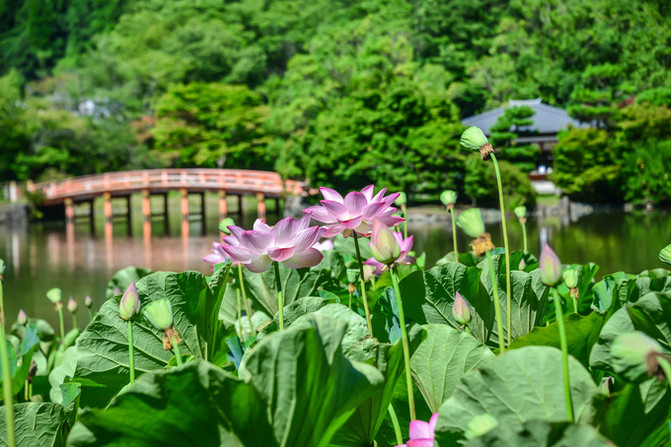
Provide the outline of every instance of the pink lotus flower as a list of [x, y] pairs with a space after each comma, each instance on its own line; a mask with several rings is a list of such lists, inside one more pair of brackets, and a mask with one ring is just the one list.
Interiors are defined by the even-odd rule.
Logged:
[[334, 244], [332, 240], [330, 239], [325, 239], [323, 241], [319, 242], [318, 242], [312, 247], [316, 249], [317, 249], [321, 252], [334, 249]]
[[374, 185], [370, 185], [359, 191], [354, 191], [347, 194], [344, 199], [337, 191], [322, 186], [320, 190], [324, 198], [321, 202], [321, 206], [312, 206], [302, 211], [317, 221], [325, 224], [327, 229], [323, 237], [332, 237], [342, 232], [345, 237], [350, 236], [353, 230], [362, 236], [370, 236], [372, 229], [372, 225], [375, 219], [381, 220], [386, 226], [391, 227], [405, 220], [392, 214], [397, 210], [391, 206], [398, 197], [400, 193], [395, 193], [385, 197], [386, 187], [374, 195]]
[[411, 421], [409, 427], [409, 441], [405, 444], [397, 446], [396, 447], [434, 447], [435, 430], [439, 413], [434, 413], [428, 422], [417, 420]]
[[228, 258], [225, 253], [223, 249], [223, 244], [217, 242], [213, 242], [212, 252], [207, 255], [203, 258], [203, 261], [211, 265], [212, 269], [216, 265], [220, 263], [225, 262]]
[[317, 226], [309, 227], [310, 215], [306, 215], [299, 220], [290, 217], [280, 220], [273, 228], [260, 219], [256, 219], [252, 230], [246, 230], [237, 226], [227, 226], [232, 235], [223, 237], [224, 244], [222, 248], [227, 258], [243, 264], [251, 271], [257, 273], [263, 272], [269, 269], [274, 261], [281, 262], [287, 267], [296, 269], [315, 266], [321, 262], [323, 255], [313, 246], [322, 236], [326, 230]]
[[393, 232], [388, 228], [379, 220], [375, 220], [372, 235], [372, 240], [369, 245], [374, 256], [365, 261], [364, 264], [375, 268], [372, 274], [379, 275], [388, 269], [390, 265], [409, 265], [415, 263], [416, 259], [408, 254], [412, 249], [414, 238], [413, 236], [404, 239], [401, 232]]

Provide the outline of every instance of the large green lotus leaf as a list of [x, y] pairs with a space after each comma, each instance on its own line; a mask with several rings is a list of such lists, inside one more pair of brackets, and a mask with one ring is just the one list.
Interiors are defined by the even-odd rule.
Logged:
[[[66, 445], [66, 439], [70, 430], [69, 419], [69, 413], [74, 410], [55, 403], [38, 403], [28, 402], [13, 405], [16, 445], [24, 447], [60, 447]], [[0, 414], [0, 445], [8, 446], [7, 435], [5, 428], [5, 413], [4, 407]]]
[[[318, 295], [317, 289], [330, 279], [330, 272], [322, 269], [290, 269], [280, 264], [280, 278], [284, 293], [283, 300], [285, 306], [299, 298]], [[259, 274], [243, 269], [244, 280], [248, 298], [261, 310], [270, 315], [275, 315], [278, 311], [277, 289], [274, 268]], [[228, 293], [234, 293], [235, 289]]]
[[[128, 348], [128, 325], [118, 315], [119, 297], [114, 297], [106, 302], [78, 339], [74, 350], [68, 349], [61, 365], [53, 370], [50, 375], [51, 390], [50, 395], [53, 401], [60, 401], [60, 384], [69, 381], [82, 382], [82, 405], [104, 406], [128, 383], [129, 371]], [[208, 331], [210, 319], [207, 314], [211, 308], [214, 297], [207, 285], [204, 276], [197, 272], [172, 273], [158, 272], [141, 279], [136, 285], [143, 305], [152, 300], [165, 297], [171, 300], [174, 316], [174, 324], [183, 340], [180, 346], [182, 354], [192, 355], [196, 358], [206, 358]], [[136, 316], [133, 320], [134, 358], [136, 375], [165, 367], [173, 356], [172, 352], [163, 350], [161, 334], [142, 318]]]
[[667, 354], [671, 354], [671, 293], [650, 292], [633, 303], [629, 303], [615, 312], [602, 328], [599, 338], [590, 355], [590, 366], [607, 371], [613, 371], [613, 364], [610, 353], [611, 346], [615, 338], [620, 334], [636, 331], [643, 332], [660, 343]]
[[432, 413], [438, 411], [441, 405], [451, 394], [454, 388], [463, 376], [484, 362], [489, 360], [495, 356], [489, 349], [469, 334], [455, 329], [447, 325], [429, 324], [423, 326], [428, 336], [419, 346], [412, 355], [410, 363], [413, 377], [416, 384]]
[[323, 316], [312, 316], [310, 328], [300, 327], [286, 329], [265, 338], [243, 360], [239, 373], [243, 379], [250, 380], [268, 406], [267, 413], [273, 425], [274, 437], [278, 445], [295, 447], [310, 446], [327, 446], [336, 432], [349, 418], [360, 404], [383, 386], [384, 378], [376, 368], [367, 364], [349, 361], [342, 355], [341, 344], [348, 325], [335, 319]]
[[467, 440], [462, 444], [441, 443], [441, 445], [462, 445], [466, 447], [576, 447], [613, 447], [612, 443], [591, 426], [562, 422], [551, 423], [543, 420], [534, 420], [518, 425], [501, 425], [479, 437]]
[[[35, 351], [38, 347], [39, 339], [37, 326], [33, 325], [25, 326], [23, 337], [16, 347], [7, 340], [7, 347], [9, 358], [9, 365], [11, 381], [12, 394], [17, 394], [24, 386], [29, 373], [32, 358]], [[2, 364], [2, 358], [0, 358], [0, 368]], [[3, 382], [2, 377], [0, 377], [0, 384]]]
[[[405, 371], [404, 367], [402, 343], [400, 340], [394, 344], [382, 343], [377, 344], [369, 351], [370, 357], [367, 361], [382, 373], [385, 380], [383, 388], [377, 391], [370, 397], [357, 406], [356, 410], [341, 429], [337, 432], [332, 441], [332, 445], [345, 446], [368, 446], [372, 445], [388, 413], [388, 409], [394, 397], [397, 383], [404, 380]], [[410, 328], [408, 335], [410, 353], [412, 354], [420, 346], [425, 335], [425, 331], [419, 325], [415, 325]]]
[[131, 282], [137, 282], [144, 277], [152, 273], [150, 269], [140, 268], [129, 266], [115, 273], [108, 283], [106, 291], [106, 299], [112, 298], [115, 294], [114, 288], [117, 287], [122, 293], [127, 289]]
[[105, 409], [94, 409], [81, 415], [68, 440], [69, 446], [146, 446], [150, 445], [209, 446], [276, 446], [271, 427], [266, 418], [265, 405], [251, 384], [240, 381], [212, 364], [198, 360], [176, 368], [148, 373], [139, 378], [134, 385], [121, 394]]
[[[283, 318], [285, 327], [292, 325], [298, 318], [315, 312], [330, 303], [328, 300], [317, 296], [308, 296], [296, 300], [289, 304], [284, 306], [283, 311]], [[275, 313], [272, 321], [263, 329], [259, 335], [259, 339], [263, 338], [266, 335], [278, 331], [279, 313]]]
[[[597, 313], [593, 313], [587, 316], [583, 316], [576, 314], [570, 314], [565, 317], [565, 324], [569, 354], [579, 360], [585, 367], [589, 367], [589, 358], [591, 350], [598, 338], [605, 321], [605, 317]], [[542, 326], [536, 327], [530, 332], [522, 337], [514, 339], [509, 348], [510, 349], [516, 349], [528, 346], [549, 346], [560, 348], [559, 324], [555, 321], [547, 326]]]
[[637, 275], [626, 275], [622, 273], [617, 273], [606, 277], [599, 283], [594, 286], [594, 302], [593, 307], [600, 313], [612, 313], [628, 303], [633, 303], [649, 292], [671, 292], [671, 277], [668, 270], [664, 269], [653, 269], [655, 270], [644, 271]]
[[[465, 433], [472, 418], [486, 413], [497, 419], [500, 425], [516, 425], [533, 420], [543, 420], [549, 422], [559, 422], [566, 421], [566, 410], [564, 396], [562, 369], [562, 354], [558, 349], [542, 346], [531, 346], [509, 351], [487, 362], [470, 374], [464, 377], [454, 390], [452, 395], [441, 407], [436, 433], [444, 433], [448, 437]], [[596, 388], [588, 371], [575, 358], [569, 357], [569, 370], [571, 394], [573, 401], [574, 413], [578, 420], [588, 407]]]
[[[449, 262], [443, 265], [434, 267], [425, 272], [413, 272], [400, 282], [400, 288], [407, 320], [421, 324], [432, 323], [450, 325], [455, 328], [461, 326], [453, 319], [452, 310], [455, 294], [458, 291], [468, 303], [472, 311], [473, 319], [469, 327], [473, 335], [482, 342], [487, 342], [494, 320], [494, 307], [488, 294], [480, 280], [481, 271], [476, 267], [467, 267], [458, 263]], [[389, 289], [386, 297], [387, 301], [393, 300], [393, 290]]]

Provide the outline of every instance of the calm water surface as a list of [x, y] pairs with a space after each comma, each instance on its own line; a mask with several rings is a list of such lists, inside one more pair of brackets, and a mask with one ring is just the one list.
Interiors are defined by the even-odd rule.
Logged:
[[[218, 236], [216, 205], [209, 206], [205, 222], [193, 220], [183, 228], [177, 208], [171, 210], [168, 229], [160, 218], [151, 224], [151, 236], [143, 233], [143, 224], [139, 204], [134, 202], [129, 236], [128, 220], [116, 220], [112, 232], [106, 234], [104, 221], [99, 215], [92, 230], [88, 221], [78, 221], [74, 233], [67, 234], [64, 223], [50, 222], [16, 226], [0, 226], [0, 255], [7, 265], [4, 294], [8, 320], [13, 321], [19, 309], [23, 309], [31, 316], [39, 316], [53, 323], [57, 321], [53, 306], [44, 295], [50, 287], [60, 287], [65, 297], [72, 295], [80, 302], [79, 319], [85, 322], [87, 318], [82, 298], [89, 293], [97, 306], [102, 304], [108, 279], [118, 270], [129, 265], [169, 271], [198, 270], [205, 273], [210, 269], [201, 260]], [[528, 219], [529, 250], [537, 254], [543, 241], [550, 243], [564, 263], [585, 263], [591, 261], [601, 265], [599, 276], [619, 270], [636, 273], [642, 270], [664, 266], [657, 258], [658, 251], [671, 241], [671, 222], [665, 210], [647, 214], [603, 213], [589, 215], [572, 222], [565, 218]], [[415, 237], [416, 250], [426, 252], [429, 267], [452, 248], [451, 228], [447, 220], [443, 223], [410, 225], [409, 230]], [[522, 249], [522, 237], [519, 224], [511, 219], [509, 234], [511, 249]], [[500, 224], [488, 225], [496, 245], [502, 245]], [[460, 250], [467, 249], [467, 238], [459, 234]], [[244, 219], [247, 225], [255, 219], [252, 214]], [[271, 223], [278, 219], [272, 213], [267, 217]], [[195, 201], [192, 209], [197, 210], [199, 205]]]

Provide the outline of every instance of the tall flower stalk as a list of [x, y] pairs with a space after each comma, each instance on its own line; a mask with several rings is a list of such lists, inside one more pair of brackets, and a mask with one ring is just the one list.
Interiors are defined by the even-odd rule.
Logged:
[[367, 324], [368, 329], [370, 334], [372, 335], [372, 322], [369, 308], [368, 303], [366, 291], [366, 285], [364, 280], [363, 261], [361, 256], [357, 233], [354, 231], [354, 243], [357, 260], [359, 268], [359, 278], [361, 293]]
[[77, 317], [76, 313], [78, 309], [78, 305], [77, 303], [71, 295], [70, 297], [67, 306], [68, 310], [71, 314], [72, 322], [72, 327], [73, 329], [78, 328], [78, 324]]
[[284, 328], [283, 311], [284, 304], [283, 299], [283, 291], [280, 274], [279, 266], [279, 262], [274, 262], [274, 269], [278, 300], [278, 313], [279, 329], [281, 332]]
[[[503, 192], [500, 170], [496, 156], [493, 148], [480, 128], [471, 125], [462, 135], [460, 141], [460, 145], [465, 149], [472, 152], [479, 152], [483, 160], [491, 159], [494, 166], [497, 184], [501, 216], [502, 220], [502, 230], [504, 243], [506, 275], [507, 323], [509, 329], [511, 326], [511, 276], [510, 255], [507, 231]], [[507, 343], [510, 345], [512, 331], [509, 330]]]
[[89, 324], [93, 319], [94, 315], [93, 314], [92, 307], [93, 303], [92, 298], [88, 295], [86, 295], [85, 300], [85, 306], [87, 307], [89, 319]]
[[64, 323], [63, 310], [62, 311], [63, 306], [61, 302], [62, 298], [62, 292], [60, 288], [52, 288], [46, 292], [47, 298], [54, 304], [59, 316], [59, 321], [61, 340], [61, 346], [63, 346], [64, 337], [65, 337]]
[[13, 398], [9, 357], [7, 346], [7, 341], [5, 335], [5, 323], [4, 300], [4, 274], [5, 266], [4, 261], [0, 258], [0, 350], [0, 354], [2, 361], [3, 393], [5, 412], [5, 426], [8, 445], [11, 447], [16, 447], [14, 423]]
[[238, 273], [240, 291], [241, 291], [246, 314], [247, 314], [248, 322], [249, 323], [252, 336], [254, 336], [256, 333], [254, 326], [252, 322], [251, 313], [251, 309], [247, 298], [244, 281], [244, 277], [242, 269], [242, 264], [238, 263], [237, 267]]
[[527, 238], [526, 225], [526, 206], [519, 206], [514, 208], [514, 213], [518, 219], [519, 222], [522, 228], [523, 238], [523, 248], [524, 252], [528, 252]]
[[457, 194], [456, 191], [450, 190], [446, 190], [441, 193], [440, 198], [441, 201], [446, 207], [451, 216], [452, 227], [453, 241], [453, 249], [455, 256], [455, 261], [459, 263], [459, 256], [457, 240], [455, 211], [454, 209], [457, 198]]
[[141, 304], [138, 292], [134, 282], [131, 283], [121, 298], [119, 306], [119, 315], [122, 320], [127, 321], [128, 329], [129, 361], [129, 372], [130, 384], [133, 385], [135, 377], [134, 360], [134, 346], [133, 339], [132, 318], [139, 313]]

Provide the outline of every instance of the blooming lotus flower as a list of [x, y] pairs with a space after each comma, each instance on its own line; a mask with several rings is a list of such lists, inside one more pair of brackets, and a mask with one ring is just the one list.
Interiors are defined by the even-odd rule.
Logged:
[[334, 244], [332, 240], [330, 239], [326, 239], [313, 245], [313, 247], [321, 252], [331, 250], [335, 249], [334, 248]]
[[364, 264], [374, 267], [373, 274], [378, 275], [388, 269], [389, 265], [408, 265], [417, 262], [415, 258], [409, 255], [413, 245], [414, 237], [412, 236], [404, 239], [400, 232], [393, 232], [388, 228], [379, 220], [375, 220], [372, 235], [372, 240], [369, 244], [373, 256], [364, 262]]
[[216, 265], [220, 263], [225, 262], [228, 258], [223, 248], [223, 244], [217, 242], [213, 242], [212, 252], [207, 255], [203, 257], [203, 261], [211, 265], [212, 269]]
[[541, 252], [539, 262], [539, 266], [541, 273], [541, 278], [543, 283], [548, 286], [553, 286], [559, 283], [562, 278], [562, 265], [556, 253], [546, 244], [545, 244]]
[[411, 421], [409, 427], [409, 442], [395, 447], [433, 447], [434, 443], [436, 423], [437, 425], [438, 414], [437, 412], [432, 415], [429, 422], [418, 420]]
[[346, 238], [354, 231], [360, 236], [370, 236], [374, 220], [379, 219], [388, 227], [394, 226], [404, 221], [402, 217], [392, 215], [397, 210], [392, 205], [400, 195], [398, 192], [385, 197], [386, 187], [374, 195], [374, 185], [370, 185], [359, 191], [354, 191], [347, 194], [344, 199], [339, 193], [332, 189], [324, 187], [319, 188], [324, 198], [321, 202], [321, 206], [312, 206], [302, 211], [317, 221], [326, 224], [326, 231], [323, 237], [332, 237], [342, 232]]
[[309, 213], [299, 220], [290, 217], [280, 220], [273, 228], [260, 219], [256, 219], [252, 230], [246, 230], [237, 226], [229, 226], [232, 235], [223, 237], [224, 244], [222, 248], [228, 258], [235, 262], [243, 263], [250, 271], [257, 273], [263, 272], [269, 269], [274, 261], [281, 262], [287, 267], [296, 269], [315, 266], [320, 263], [323, 258], [322, 252], [312, 246], [323, 236], [326, 230], [317, 226], [308, 227], [311, 219]]

